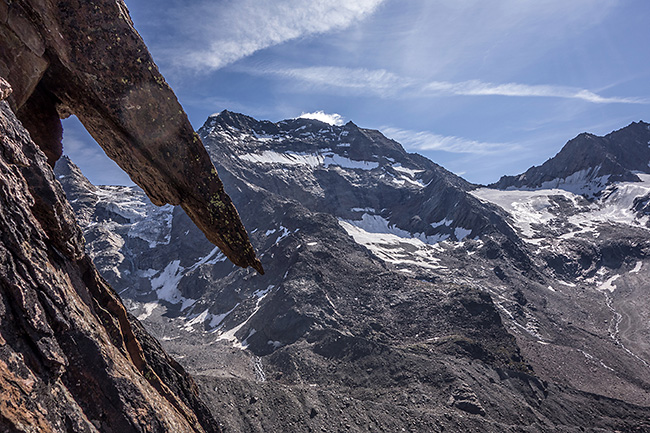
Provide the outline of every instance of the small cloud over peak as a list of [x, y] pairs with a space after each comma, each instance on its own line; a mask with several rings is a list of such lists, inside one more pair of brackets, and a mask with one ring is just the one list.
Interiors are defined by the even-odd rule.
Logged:
[[318, 120], [325, 123], [332, 125], [340, 126], [344, 124], [344, 118], [340, 115], [336, 113], [328, 114], [321, 110], [309, 113], [303, 113], [299, 116], [297, 118], [311, 119]]

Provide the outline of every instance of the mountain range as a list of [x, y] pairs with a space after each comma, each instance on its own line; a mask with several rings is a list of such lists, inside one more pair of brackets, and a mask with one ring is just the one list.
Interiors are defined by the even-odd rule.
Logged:
[[650, 125], [640, 121], [603, 137], [583, 133], [569, 142], [554, 158], [517, 176], [505, 176], [490, 186], [474, 185], [373, 130], [361, 128], [351, 122], [338, 126], [310, 119], [291, 119], [273, 123], [226, 111], [210, 116], [198, 132], [248, 232], [266, 273], [234, 267], [177, 206], [154, 206], [138, 187], [92, 185], [67, 156], [54, 169], [82, 226], [89, 256], [135, 317], [198, 381], [204, 400], [226, 431], [650, 431], [650, 305], [647, 301], [650, 245]]

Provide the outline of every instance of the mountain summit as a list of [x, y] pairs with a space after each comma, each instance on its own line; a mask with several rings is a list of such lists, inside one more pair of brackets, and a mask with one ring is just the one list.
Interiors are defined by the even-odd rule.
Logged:
[[512, 232], [499, 209], [476, 200], [468, 191], [476, 187], [420, 155], [407, 153], [399, 143], [387, 138], [378, 131], [361, 128], [349, 121], [345, 126], [336, 126], [310, 119], [290, 119], [275, 123], [256, 120], [244, 115], [225, 111], [209, 118], [199, 132], [205, 138], [208, 151], [214, 160], [223, 160], [222, 164], [227, 172], [236, 174], [236, 179], [247, 179], [280, 196], [295, 198], [312, 211], [325, 212], [371, 230], [392, 230], [399, 233], [410, 233], [430, 244], [445, 239], [461, 240], [468, 236], [475, 237], [490, 232], [500, 232], [512, 237]]
[[515, 176], [504, 176], [497, 182], [489, 186], [501, 189], [516, 188], [524, 188], [529, 189], [555, 187], [573, 188], [585, 186], [589, 187], [585, 192], [598, 192], [611, 182], [622, 181], [640, 181], [636, 173], [650, 173], [650, 124], [640, 121], [601, 137], [584, 132], [568, 142], [557, 155], [547, 161], [543, 165], [532, 167], [522, 174]]

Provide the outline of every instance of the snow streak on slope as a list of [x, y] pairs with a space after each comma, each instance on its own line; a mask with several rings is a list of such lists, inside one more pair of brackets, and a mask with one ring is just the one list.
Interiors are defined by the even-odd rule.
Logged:
[[206, 256], [203, 257], [188, 269], [183, 268], [180, 264], [180, 260], [175, 260], [169, 263], [164, 270], [159, 273], [152, 270], [157, 276], [151, 278], [151, 288], [156, 294], [158, 299], [166, 301], [172, 304], [181, 304], [181, 312], [196, 303], [196, 299], [192, 299], [183, 297], [178, 287], [179, 283], [185, 275], [192, 272], [202, 265], [207, 264], [213, 264], [226, 260], [225, 255], [216, 247]]
[[170, 243], [173, 206], [165, 205], [160, 207], [153, 205], [142, 191], [132, 187], [114, 186], [99, 186], [94, 193], [98, 201], [98, 206], [104, 204], [106, 210], [128, 221], [128, 236], [141, 239], [148, 242], [150, 248], [154, 248], [159, 245]]
[[[437, 245], [430, 245], [417, 238], [411, 237], [403, 237], [392, 233], [367, 231], [349, 221], [340, 220], [339, 223], [354, 240], [367, 248], [380, 259], [397, 266], [402, 266], [402, 270], [407, 270], [405, 266], [416, 266], [431, 269], [441, 269], [438, 258], [436, 258]], [[395, 231], [400, 229], [393, 228]]]
[[[540, 187], [533, 188], [525, 187], [517, 188], [513, 186], [507, 188], [507, 190], [512, 190], [533, 191], [558, 189], [570, 192], [574, 194], [592, 197], [596, 194], [604, 189], [609, 181], [610, 175], [597, 176], [601, 168], [601, 164], [595, 167], [578, 171], [565, 178], [558, 178], [548, 181], [543, 182]], [[525, 176], [523, 173], [521, 176]]]
[[305, 153], [289, 152], [281, 153], [269, 150], [266, 150], [261, 153], [248, 153], [239, 155], [240, 159], [251, 162], [262, 164], [304, 165], [314, 168], [321, 167], [327, 168], [332, 165], [350, 169], [372, 170], [379, 166], [378, 162], [364, 161], [358, 161], [347, 158], [334, 153]]
[[[452, 234], [444, 234], [426, 235], [422, 233], [411, 233], [392, 224], [380, 215], [363, 213], [360, 220], [340, 219], [339, 223], [357, 243], [367, 248], [380, 259], [397, 266], [401, 266], [400, 270], [411, 272], [406, 267], [412, 266], [432, 270], [445, 268], [439, 264], [439, 257], [443, 250], [439, 243], [446, 241], [452, 242], [456, 239], [458, 245], [462, 245], [462, 241], [473, 231], [462, 227], [455, 227]], [[434, 228], [442, 226], [449, 227], [454, 221], [446, 218], [441, 221], [429, 224]], [[362, 211], [367, 209], [354, 208]]]
[[442, 235], [427, 236], [423, 233], [411, 233], [401, 229], [393, 225], [386, 219], [378, 215], [372, 215], [365, 213], [361, 216], [361, 220], [343, 220], [346, 222], [355, 226], [368, 233], [381, 234], [389, 234], [400, 238], [409, 240], [414, 239], [426, 244], [430, 244], [432, 245], [450, 238], [448, 234]]
[[481, 200], [497, 204], [509, 213], [515, 226], [526, 240], [533, 242], [545, 236], [544, 230], [551, 225], [560, 231], [563, 238], [573, 237], [578, 234], [590, 232], [597, 235], [598, 225], [610, 223], [621, 224], [637, 227], [647, 227], [650, 217], [640, 215], [633, 210], [635, 199], [650, 195], [650, 174], [637, 174], [643, 182], [622, 182], [609, 185], [596, 201], [588, 202], [581, 196], [563, 189], [541, 189], [533, 191], [511, 190], [507, 191], [483, 188], [470, 192]]

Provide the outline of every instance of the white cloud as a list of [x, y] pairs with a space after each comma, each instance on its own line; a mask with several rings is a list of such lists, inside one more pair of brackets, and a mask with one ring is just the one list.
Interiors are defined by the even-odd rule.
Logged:
[[261, 73], [278, 75], [308, 85], [309, 90], [321, 88], [322, 89], [338, 88], [363, 94], [372, 94], [382, 97], [398, 96], [413, 83], [409, 80], [382, 69], [374, 70], [359, 68], [350, 68], [326, 66], [324, 67], [310, 67], [277, 69], [269, 68], [265, 70], [259, 69], [246, 71], [255, 74]]
[[309, 113], [302, 113], [298, 118], [312, 119], [321, 121], [327, 123], [331, 125], [335, 125], [339, 126], [344, 124], [344, 120], [342, 116], [336, 113], [328, 114], [321, 110], [315, 112]]
[[283, 76], [309, 85], [309, 90], [320, 89], [339, 89], [365, 95], [373, 95], [385, 98], [393, 98], [458, 95], [465, 96], [504, 96], [527, 97], [550, 97], [581, 100], [594, 103], [648, 104], [650, 101], [638, 98], [606, 97], [586, 89], [572, 87], [551, 85], [532, 85], [517, 83], [496, 84], [477, 80], [454, 82], [443, 81], [423, 82], [407, 77], [403, 77], [383, 69], [373, 70], [358, 68], [330, 67], [307, 67], [303, 68], [268, 69], [246, 70], [253, 74], [271, 74]]
[[384, 134], [405, 146], [408, 150], [425, 151], [430, 151], [434, 150], [455, 153], [488, 154], [507, 152], [517, 149], [520, 146], [510, 143], [496, 143], [482, 142], [455, 136], [445, 136], [436, 134], [426, 131], [413, 131], [389, 127], [380, 128]]
[[[312, 0], [308, 2], [300, 0], [278, 0], [268, 1], [246, 0], [229, 0], [219, 2], [203, 1], [198, 4], [191, 4], [173, 12], [173, 16], [180, 21], [184, 31], [183, 47], [170, 47], [166, 57], [178, 66], [202, 70], [216, 70], [265, 48], [305, 36], [343, 29], [373, 13], [384, 0]], [[192, 45], [185, 45], [188, 41]]]
[[471, 80], [462, 82], [454, 83], [441, 81], [431, 82], [424, 86], [423, 90], [441, 94], [467, 95], [470, 96], [487, 96], [491, 95], [502, 96], [533, 97], [552, 97], [583, 100], [588, 102], [597, 103], [648, 103], [648, 101], [636, 98], [608, 97], [604, 97], [586, 89], [575, 88], [571, 87], [547, 85], [529, 85], [517, 83], [496, 84], [484, 82], [477, 80]]

